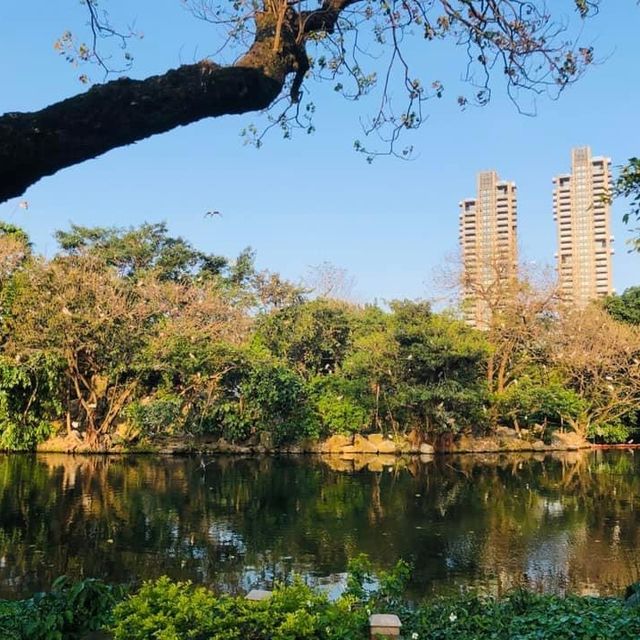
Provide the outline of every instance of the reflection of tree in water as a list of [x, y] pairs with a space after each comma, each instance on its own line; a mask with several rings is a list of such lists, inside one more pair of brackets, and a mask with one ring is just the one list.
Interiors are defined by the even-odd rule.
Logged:
[[316, 582], [336, 573], [328, 582], [338, 581], [350, 555], [366, 552], [378, 567], [388, 567], [401, 556], [415, 563], [414, 593], [433, 593], [470, 584], [498, 592], [522, 583], [536, 589], [616, 591], [639, 576], [634, 553], [640, 541], [638, 515], [638, 463], [629, 453], [597, 453], [568, 456], [485, 456], [447, 457], [425, 464], [414, 462], [381, 472], [338, 473], [320, 461], [307, 458], [217, 458], [202, 470], [197, 459], [136, 457], [0, 456], [0, 595], [17, 595], [48, 586], [58, 574], [97, 576], [119, 581], [169, 574], [233, 590], [268, 585], [299, 570]]

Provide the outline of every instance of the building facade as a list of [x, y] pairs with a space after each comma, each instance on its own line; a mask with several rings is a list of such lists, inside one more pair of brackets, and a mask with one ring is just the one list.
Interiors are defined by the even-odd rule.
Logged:
[[613, 237], [610, 232], [610, 204], [608, 197], [611, 182], [610, 159], [603, 157], [593, 157], [589, 146], [572, 149], [571, 173], [557, 176], [553, 180], [554, 186], [553, 205], [558, 237], [557, 268], [561, 297], [567, 302], [578, 307], [583, 307], [593, 300], [613, 293], [612, 272]]
[[515, 183], [500, 180], [495, 170], [478, 174], [476, 198], [463, 200], [460, 204], [460, 242], [462, 257], [462, 281], [465, 319], [471, 325], [480, 328], [487, 328], [491, 316], [491, 311], [495, 304], [499, 304], [500, 291], [504, 284], [513, 279], [517, 272], [517, 189]]

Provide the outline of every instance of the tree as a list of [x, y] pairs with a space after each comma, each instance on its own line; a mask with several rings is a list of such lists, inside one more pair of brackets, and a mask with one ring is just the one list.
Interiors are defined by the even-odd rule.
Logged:
[[257, 344], [265, 347], [275, 356], [291, 366], [306, 378], [333, 373], [341, 366], [350, 344], [351, 332], [350, 319], [347, 305], [333, 300], [318, 299], [283, 308], [260, 319], [257, 324], [255, 340]]
[[85, 227], [73, 224], [68, 231], [57, 231], [55, 235], [63, 254], [72, 256], [91, 255], [96, 257], [107, 265], [116, 269], [120, 275], [132, 278], [137, 278], [152, 274], [160, 280], [169, 280], [178, 281], [194, 275], [219, 276], [228, 266], [228, 261], [223, 257], [203, 253], [195, 249], [185, 239], [170, 237], [165, 223], [145, 223], [139, 227], [126, 229], [117, 228]]
[[461, 301], [462, 312], [467, 320], [473, 320], [476, 326], [485, 332], [490, 349], [486, 362], [487, 383], [490, 392], [500, 394], [504, 392], [510, 383], [526, 372], [528, 367], [544, 358], [541, 334], [545, 333], [548, 320], [557, 314], [562, 304], [557, 278], [546, 268], [539, 269], [535, 264], [525, 262], [517, 265], [501, 256], [493, 255], [481, 264], [478, 272], [466, 270], [461, 260], [450, 260], [438, 275], [439, 285], [453, 292]]
[[597, 305], [592, 305], [583, 310], [572, 310], [563, 315], [548, 336], [550, 347], [550, 362], [563, 376], [569, 387], [575, 390], [586, 404], [584, 411], [572, 424], [581, 435], [594, 435], [594, 430], [606, 427], [615, 427], [618, 422], [636, 411], [640, 400], [640, 328], [617, 322]]
[[[70, 231], [56, 234], [63, 251], [50, 261], [33, 257], [12, 273], [6, 287], [2, 287], [5, 338], [0, 369], [0, 407], [19, 427], [31, 415], [32, 432], [45, 433], [38, 420], [52, 422], [64, 415], [69, 432], [74, 422], [91, 446], [107, 445], [126, 407], [143, 395], [151, 396], [166, 378], [178, 402], [149, 409], [159, 415], [175, 406], [187, 419], [193, 409], [211, 401], [222, 374], [230, 366], [219, 345], [225, 343], [228, 351], [244, 339], [249, 325], [247, 308], [238, 302], [232, 268], [221, 271], [227, 260], [202, 254], [182, 240], [168, 237], [164, 225], [144, 225], [137, 229], [111, 229], [72, 227]], [[2, 400], [5, 389], [11, 392], [8, 402]], [[25, 415], [16, 421], [21, 406]], [[43, 417], [40, 407], [51, 412]]]
[[610, 296], [603, 301], [605, 310], [614, 318], [619, 321], [634, 325], [640, 325], [640, 287], [632, 287], [627, 289], [620, 295], [614, 295]]
[[93, 257], [82, 256], [35, 263], [17, 279], [16, 292], [11, 305], [11, 315], [7, 322], [8, 336], [5, 352], [9, 358], [33, 358], [40, 354], [51, 357], [64, 364], [66, 393], [65, 406], [68, 431], [74, 418], [85, 431], [89, 442], [95, 444], [110, 431], [119, 413], [136, 390], [137, 377], [130, 375], [149, 326], [158, 311], [145, 296], [142, 289], [120, 278]]
[[466, 326], [461, 322], [441, 314], [433, 314], [427, 302], [395, 301], [391, 305], [394, 314], [393, 323], [393, 334], [398, 346], [396, 367], [399, 381], [396, 391], [396, 415], [400, 422], [413, 426], [433, 437], [445, 434], [458, 433], [466, 427], [482, 427], [486, 388], [482, 375], [486, 360], [488, 346], [482, 333]]
[[518, 431], [522, 428], [530, 428], [541, 425], [546, 432], [547, 427], [563, 427], [566, 421], [577, 421], [586, 408], [583, 400], [574, 390], [568, 389], [557, 381], [550, 381], [543, 384], [529, 378], [525, 377], [516, 381], [501, 394], [496, 397], [496, 404], [498, 412], [505, 422], [512, 426]]
[[[612, 195], [615, 197], [624, 197], [630, 200], [630, 208], [628, 212], [624, 214], [623, 221], [628, 224], [633, 219], [640, 223], [640, 158], [635, 157], [630, 159], [626, 165], [622, 167], [621, 171], [614, 183]], [[638, 235], [629, 241], [634, 251], [640, 252], [640, 235]], [[635, 229], [634, 232], [640, 234], [640, 229]]]
[[[371, 90], [380, 77], [380, 106], [366, 131], [380, 132], [394, 154], [400, 132], [420, 126], [424, 101], [442, 95], [443, 85], [435, 80], [429, 89], [411, 73], [402, 42], [417, 30], [428, 41], [450, 38], [468, 55], [467, 77], [475, 91], [474, 101], [484, 105], [490, 98], [489, 78], [493, 69], [498, 68], [514, 101], [523, 92], [559, 91], [576, 79], [593, 58], [592, 50], [571, 41], [561, 15], [549, 12], [543, 0], [411, 0], [374, 3], [363, 0], [267, 0], [263, 1], [183, 0], [185, 6], [217, 30], [219, 44], [229, 43], [237, 61], [228, 67], [206, 59], [141, 80], [123, 77], [93, 86], [86, 92], [30, 113], [9, 112], [0, 117], [0, 202], [19, 195], [43, 177], [114, 149], [204, 118], [262, 110], [285, 100], [288, 105], [273, 121], [287, 131], [298, 123], [309, 131], [313, 105], [303, 103], [302, 85], [308, 77], [331, 80], [337, 91], [354, 100]], [[65, 34], [56, 46], [75, 62], [94, 61], [110, 73], [101, 46], [114, 37], [119, 45], [126, 46], [128, 35], [113, 26], [96, 0], [81, 0], [88, 13], [91, 43], [75, 42], [71, 34]], [[566, 0], [566, 7], [572, 7], [585, 19], [596, 8], [598, 0]], [[391, 100], [393, 78], [398, 80], [405, 97], [400, 105]], [[365, 39], [367, 52], [383, 66], [366, 71], [367, 58], [361, 45]], [[461, 95], [457, 101], [463, 106], [469, 99]], [[386, 56], [381, 64], [376, 47]]]
[[372, 405], [372, 422], [376, 429], [381, 431], [386, 423], [395, 431], [398, 425], [394, 417], [395, 408], [392, 403], [400, 376], [396, 365], [398, 361], [398, 345], [393, 332], [393, 315], [384, 312], [376, 306], [366, 306], [356, 319], [353, 346], [349, 355], [344, 362], [343, 373], [350, 380], [363, 382], [368, 394], [358, 389], [358, 399]]
[[345, 269], [326, 261], [320, 264], [309, 266], [305, 277], [303, 283], [306, 288], [317, 297], [337, 300], [350, 301], [353, 299], [353, 292], [355, 285], [355, 278]]

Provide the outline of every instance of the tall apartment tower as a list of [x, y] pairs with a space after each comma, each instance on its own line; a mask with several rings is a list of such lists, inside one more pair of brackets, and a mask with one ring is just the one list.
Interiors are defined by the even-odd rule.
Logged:
[[489, 298], [496, 293], [501, 283], [515, 277], [517, 269], [517, 191], [515, 183], [500, 180], [495, 170], [479, 173], [477, 177], [477, 194], [475, 199], [467, 199], [460, 202], [460, 241], [463, 264], [463, 290], [465, 302], [465, 319], [471, 325], [482, 329], [487, 327], [490, 319], [491, 302]]
[[593, 300], [613, 293], [612, 278], [613, 237], [610, 233], [610, 205], [606, 197], [611, 184], [610, 159], [603, 157], [593, 157], [589, 146], [572, 149], [572, 164], [571, 173], [554, 177], [554, 219], [557, 224], [558, 235], [557, 270], [562, 298], [578, 307], [583, 307]]

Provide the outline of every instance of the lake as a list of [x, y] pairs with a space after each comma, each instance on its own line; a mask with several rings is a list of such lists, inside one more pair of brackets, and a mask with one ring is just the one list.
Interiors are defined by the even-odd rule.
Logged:
[[335, 460], [324, 461], [313, 457], [194, 457], [30, 455], [0, 455], [0, 598], [18, 598], [48, 588], [58, 575], [97, 577], [120, 583], [168, 574], [236, 593], [255, 587], [270, 588], [275, 580], [288, 580], [295, 572], [332, 593], [339, 591], [349, 557], [366, 552], [377, 568], [390, 568], [400, 557], [414, 563], [411, 594], [418, 598], [472, 587], [498, 595], [518, 586], [562, 593], [617, 594], [640, 576], [640, 457], [626, 451], [595, 452], [540, 455], [444, 456], [422, 462], [414, 460], [381, 469]]

